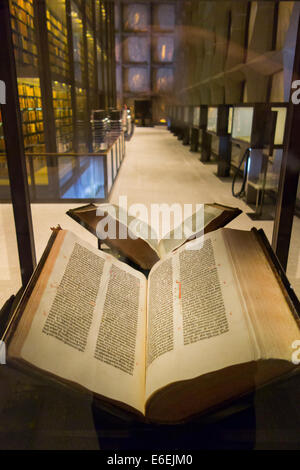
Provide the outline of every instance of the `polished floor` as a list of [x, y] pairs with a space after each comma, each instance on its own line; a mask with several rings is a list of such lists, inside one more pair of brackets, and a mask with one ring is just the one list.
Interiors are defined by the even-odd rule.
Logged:
[[[135, 204], [144, 204], [150, 212], [150, 205], [154, 203], [181, 204], [194, 204], [208, 202], [217, 202], [237, 207], [243, 210], [242, 214], [228, 226], [248, 231], [254, 226], [258, 228], [263, 228], [270, 242], [272, 238], [273, 221], [259, 221], [253, 222], [246, 214], [252, 210], [242, 201], [231, 196], [231, 179], [220, 179], [215, 176], [216, 166], [212, 164], [202, 164], [199, 160], [199, 154], [194, 154], [163, 127], [137, 128], [133, 138], [127, 145], [126, 155], [110, 197], [110, 202], [119, 203], [119, 196], [127, 196], [128, 206]], [[11, 204], [1, 204], [0, 209], [0, 307], [9, 296], [16, 293], [21, 284], [12, 208]], [[39, 259], [45, 247], [50, 235], [50, 228], [59, 224], [63, 228], [71, 230], [79, 236], [96, 246], [96, 239], [88, 232], [64, 213], [72, 207], [78, 207], [78, 204], [32, 204], [32, 211], [37, 259]], [[300, 219], [295, 219], [288, 271], [289, 279], [300, 297]]]

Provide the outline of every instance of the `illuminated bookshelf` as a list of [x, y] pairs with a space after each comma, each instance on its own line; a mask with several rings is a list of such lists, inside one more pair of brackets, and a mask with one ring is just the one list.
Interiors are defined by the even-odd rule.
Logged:
[[11, 22], [13, 33], [13, 41], [15, 49], [15, 54], [18, 73], [19, 75], [19, 69], [30, 68], [36, 69], [38, 66], [38, 57], [35, 36], [35, 31], [33, 5], [33, 0], [10, 0]]
[[73, 132], [72, 110], [71, 101], [71, 86], [65, 83], [54, 82], [52, 85], [53, 95], [53, 101], [55, 120], [56, 134], [57, 148], [60, 153], [66, 152], [72, 150]]
[[87, 60], [88, 58], [88, 72], [89, 86], [92, 90], [94, 87], [94, 81], [95, 83], [94, 76], [94, 40], [93, 36], [89, 30], [87, 32], [87, 49], [88, 55]]
[[76, 84], [81, 85], [83, 84], [84, 70], [84, 58], [83, 35], [83, 23], [79, 13], [79, 11], [75, 4], [72, 1], [71, 8], [72, 31], [73, 37], [73, 41], [74, 71], [74, 79]]
[[22, 121], [22, 127], [24, 139], [24, 144], [25, 150], [29, 150], [35, 152], [45, 152], [44, 137], [44, 127], [42, 105], [41, 90], [38, 78], [18, 78], [18, 88]]
[[47, 24], [49, 48], [50, 64], [52, 74], [60, 77], [69, 78], [69, 71], [68, 48], [67, 31], [65, 21], [62, 20], [65, 18], [65, 2], [60, 3], [60, 8], [58, 11], [60, 14], [60, 19], [53, 13], [53, 6], [56, 6], [56, 2], [52, 0], [47, 2], [48, 7], [47, 10]]

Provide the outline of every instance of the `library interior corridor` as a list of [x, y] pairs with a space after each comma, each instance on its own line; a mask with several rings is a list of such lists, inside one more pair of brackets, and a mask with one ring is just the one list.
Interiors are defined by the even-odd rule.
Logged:
[[300, 450], [300, 78], [300, 1], [92, 0], [0, 0], [0, 75], [0, 450], [113, 450], [110, 463], [123, 463], [121, 452], [135, 450], [184, 452], [211, 449]]
[[[163, 126], [157, 126], [148, 128], [137, 128], [133, 137], [126, 147], [126, 155], [108, 202], [118, 205], [120, 197], [126, 196], [128, 207], [134, 204], [144, 204], [150, 217], [151, 204], [181, 204], [192, 204], [194, 209], [200, 200], [206, 203], [218, 203], [238, 208], [243, 211], [241, 215], [230, 223], [227, 227], [242, 230], [249, 230], [253, 227], [263, 228], [271, 243], [274, 221], [254, 221], [246, 214], [255, 212], [244, 201], [233, 197], [231, 193], [231, 181], [216, 176], [217, 162], [211, 162], [205, 166], [199, 159], [199, 154], [190, 152], [189, 147], [185, 146]], [[78, 207], [78, 203], [59, 204], [31, 204], [32, 211], [34, 234], [36, 245], [37, 259], [41, 257], [49, 237], [50, 228], [59, 225], [64, 229], [70, 229], [79, 236], [96, 246], [95, 237], [65, 215], [68, 210]], [[18, 258], [15, 249], [16, 243], [14, 231], [14, 224], [12, 207], [8, 204], [0, 204], [2, 238], [0, 256], [0, 267], [2, 287], [0, 303], [4, 304], [8, 297], [15, 292], [16, 286], [21, 288], [21, 280], [18, 268]], [[300, 223], [296, 217], [294, 228], [292, 250], [291, 259], [297, 262], [290, 263], [290, 277], [294, 282], [296, 292], [300, 295], [300, 260], [296, 258], [299, 251], [297, 243], [300, 238]], [[158, 231], [163, 229], [162, 223], [155, 229]], [[165, 233], [158, 233], [160, 239]]]

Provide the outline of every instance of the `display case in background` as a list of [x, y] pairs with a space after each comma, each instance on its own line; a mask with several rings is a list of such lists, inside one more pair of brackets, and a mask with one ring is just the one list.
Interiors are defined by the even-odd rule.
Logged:
[[218, 114], [218, 108], [216, 107], [209, 107], [208, 109], [207, 128], [207, 132], [210, 132], [217, 133]]
[[234, 107], [233, 115], [232, 120], [232, 138], [234, 139], [251, 144], [252, 127], [253, 123], [254, 107], [244, 106], [246, 107]]
[[230, 121], [230, 105], [220, 105], [218, 106], [210, 106], [207, 110], [207, 124], [206, 129], [202, 135], [202, 142], [201, 161], [205, 163], [209, 161], [213, 158], [217, 165], [217, 176], [222, 177], [228, 177], [230, 173], [231, 142], [229, 133]]
[[[248, 204], [252, 204], [255, 209], [255, 214], [250, 216], [254, 218], [261, 218], [264, 210], [264, 219], [273, 219], [275, 216], [275, 209], [282, 159], [287, 109], [286, 103], [271, 103], [269, 104], [260, 104], [240, 106], [234, 107], [233, 115], [232, 134], [232, 140], [233, 144], [232, 151], [231, 165], [242, 172], [247, 173], [246, 200]], [[248, 149], [250, 149], [248, 158], [243, 158]]]
[[199, 128], [200, 126], [200, 119], [201, 107], [199, 106], [195, 106], [193, 109], [193, 127], [195, 128]]

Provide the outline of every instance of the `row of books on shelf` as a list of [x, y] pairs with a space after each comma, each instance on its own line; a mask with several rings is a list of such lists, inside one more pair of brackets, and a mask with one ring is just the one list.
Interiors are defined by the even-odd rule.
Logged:
[[70, 100], [70, 93], [71, 87], [70, 85], [62, 84], [57, 84], [57, 81], [53, 89], [53, 98], [58, 99], [66, 100]]
[[63, 50], [59, 47], [52, 45], [54, 44], [49, 43], [50, 60], [51, 64], [51, 65], [55, 65], [59, 66], [65, 70], [69, 69], [68, 68], [67, 50]]
[[22, 1], [23, 0], [18, 0], [18, 2], [12, 1], [10, 3], [10, 11], [12, 16], [24, 24], [24, 25], [29, 26], [33, 29], [34, 27], [34, 12], [33, 7], [32, 0]]
[[25, 51], [16, 46], [15, 52], [15, 56], [17, 65], [21, 65], [27, 67], [33, 67], [35, 70], [38, 66], [38, 61], [37, 56], [36, 56], [30, 52]]
[[22, 119], [23, 123], [27, 123], [31, 122], [42, 121], [43, 119], [43, 114], [42, 110], [33, 110], [23, 109], [22, 112]]
[[31, 85], [23, 83], [19, 83], [18, 86], [18, 88], [19, 96], [28, 97], [35, 97], [40, 98], [41, 96], [41, 90], [39, 86], [35, 85]]
[[43, 121], [38, 121], [40, 122], [24, 123], [22, 124], [23, 132], [23, 133], [25, 137], [29, 135], [30, 134], [32, 134], [44, 132], [44, 125]]
[[[29, 150], [34, 153], [44, 153], [45, 151], [45, 146], [43, 145], [36, 149], [34, 149], [34, 146], [42, 144], [44, 144], [44, 134], [42, 133], [34, 133], [36, 134], [24, 136], [24, 146], [25, 150]], [[3, 152], [2, 153], [6, 151], [4, 138], [0, 135], [0, 152]]]
[[14, 43], [15, 46], [18, 47], [22, 48], [36, 55], [37, 53], [37, 48], [35, 43], [35, 39], [34, 32], [32, 29], [28, 29], [26, 25], [22, 25], [21, 23], [17, 21], [12, 18], [13, 39]]
[[66, 47], [67, 45], [67, 32], [66, 30], [65, 34], [60, 32], [55, 28], [53, 28], [53, 26], [50, 21], [47, 21], [47, 27], [49, 35], [49, 40], [52, 40], [54, 44], [58, 45], [56, 46]]
[[65, 37], [67, 36], [67, 29], [65, 25], [53, 15], [49, 9], [48, 9], [46, 13], [47, 19], [47, 23], [49, 31], [53, 32], [54, 34], [58, 36]]
[[71, 102], [71, 98], [69, 88], [65, 91], [67, 92], [59, 91], [57, 91], [54, 87], [52, 95], [54, 100], [55, 105], [58, 107], [70, 106]]
[[24, 145], [25, 149], [26, 149], [35, 145], [44, 143], [44, 133], [40, 132], [41, 133], [35, 133], [31, 135], [25, 135], [24, 138]]
[[10, 2], [11, 22], [13, 33], [13, 42], [15, 50], [16, 63], [36, 67], [38, 66], [37, 55], [37, 49], [34, 30], [33, 7], [31, 1], [23, 1], [18, 3], [14, 2]]
[[65, 123], [61, 123], [61, 124], [58, 128], [57, 126], [57, 131], [56, 133], [57, 137], [61, 137], [63, 136], [72, 134], [72, 129], [73, 131], [72, 125]]
[[33, 0], [11, 0], [10, 3], [10, 7], [14, 12], [14, 9], [17, 9], [24, 12], [29, 15], [33, 17], [34, 13], [33, 6]]
[[68, 73], [68, 52], [67, 31], [66, 27], [47, 9], [47, 27], [48, 31], [50, 59], [51, 67], [52, 71], [58, 75], [66, 76]]
[[55, 119], [62, 119], [67, 122], [68, 121], [72, 122], [72, 109], [64, 108], [59, 108], [54, 110]]
[[[52, 73], [57, 75], [58, 76], [66, 78], [68, 77], [68, 67], [66, 66], [62, 66], [55, 63], [53, 62], [55, 61], [51, 61], [51, 69]], [[54, 57], [52, 54], [51, 57]]]
[[31, 98], [19, 96], [20, 106], [21, 110], [26, 109], [32, 110], [33, 108], [36, 109], [41, 109], [42, 107], [42, 102], [41, 98]]
[[51, 66], [53, 71], [58, 74], [62, 73], [64, 76], [68, 70], [68, 54], [67, 39], [65, 39], [65, 44], [57, 40], [53, 37], [49, 36], [49, 46], [50, 60]]

